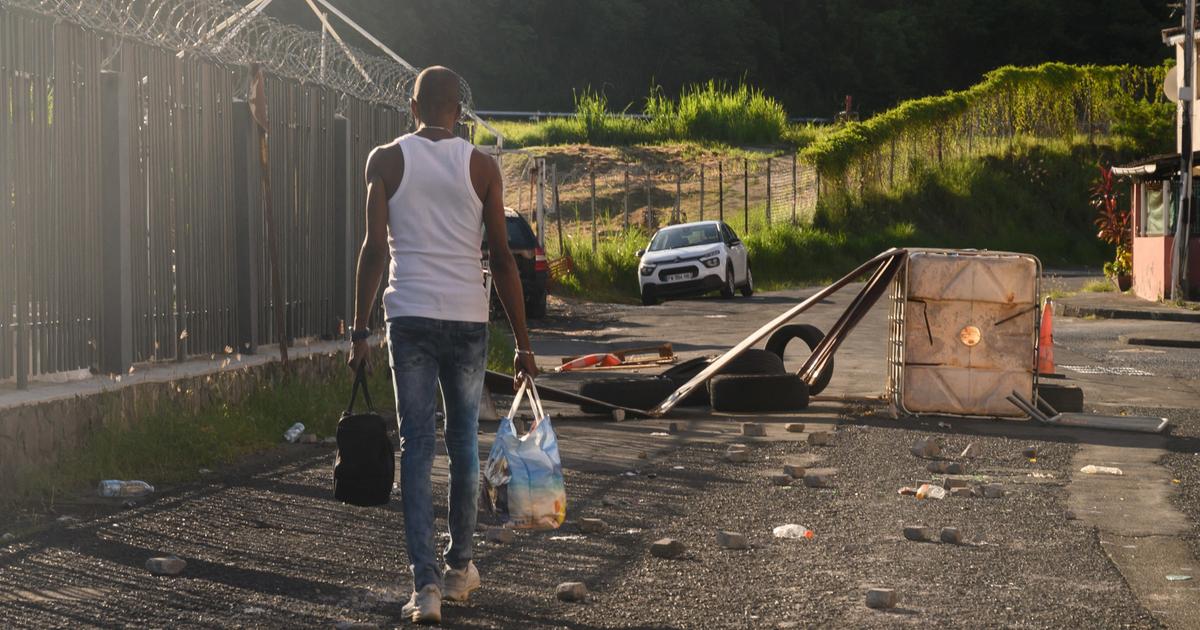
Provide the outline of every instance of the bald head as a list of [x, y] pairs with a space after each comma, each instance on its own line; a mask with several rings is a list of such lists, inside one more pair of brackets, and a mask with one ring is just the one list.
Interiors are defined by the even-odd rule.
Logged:
[[415, 83], [412, 100], [413, 112], [424, 124], [450, 127], [458, 117], [460, 104], [460, 78], [454, 71], [442, 66], [432, 66], [423, 70], [418, 76]]

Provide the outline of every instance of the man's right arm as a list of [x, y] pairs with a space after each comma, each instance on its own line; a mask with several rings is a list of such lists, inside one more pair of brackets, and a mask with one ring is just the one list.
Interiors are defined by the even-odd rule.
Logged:
[[[387, 239], [388, 221], [387, 187], [384, 176], [386, 155], [381, 147], [374, 150], [368, 158], [366, 173], [367, 199], [366, 210], [366, 231], [357, 264], [356, 277], [355, 305], [352, 331], [367, 331], [374, 306], [375, 299], [388, 259]], [[353, 341], [349, 362], [350, 367], [357, 369], [359, 363], [368, 358], [369, 350], [366, 338]]]

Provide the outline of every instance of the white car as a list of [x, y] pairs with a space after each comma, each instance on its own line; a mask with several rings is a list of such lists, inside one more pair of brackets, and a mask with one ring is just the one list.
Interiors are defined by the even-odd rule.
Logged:
[[647, 249], [639, 250], [639, 283], [643, 304], [651, 305], [666, 297], [702, 294], [719, 289], [723, 298], [732, 298], [738, 288], [745, 297], [753, 294], [753, 281], [746, 247], [729, 226], [721, 221], [703, 221], [670, 226], [661, 229], [653, 236]]

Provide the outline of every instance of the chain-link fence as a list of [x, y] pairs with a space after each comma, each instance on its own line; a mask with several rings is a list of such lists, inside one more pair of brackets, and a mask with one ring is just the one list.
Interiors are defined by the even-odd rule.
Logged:
[[[811, 224], [817, 204], [819, 182], [816, 169], [790, 155], [683, 161], [671, 163], [591, 161], [572, 161], [553, 155], [542, 158], [520, 151], [504, 152], [505, 205], [521, 214], [542, 233], [544, 243], [554, 256], [562, 252], [564, 242], [591, 243], [595, 250], [607, 239], [618, 237], [635, 228], [650, 233], [662, 226], [694, 221], [723, 220], [739, 232], [750, 234], [784, 223]], [[543, 211], [543, 226], [537, 226], [539, 204]]]

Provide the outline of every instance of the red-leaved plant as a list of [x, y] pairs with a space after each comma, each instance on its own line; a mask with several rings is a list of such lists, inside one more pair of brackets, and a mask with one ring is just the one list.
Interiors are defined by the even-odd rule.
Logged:
[[1131, 246], [1132, 232], [1131, 211], [1119, 207], [1119, 197], [1114, 188], [1114, 177], [1110, 167], [1099, 166], [1100, 177], [1092, 187], [1090, 193], [1090, 203], [1097, 211], [1095, 223], [1098, 229], [1097, 236], [1106, 243], [1127, 249]]

